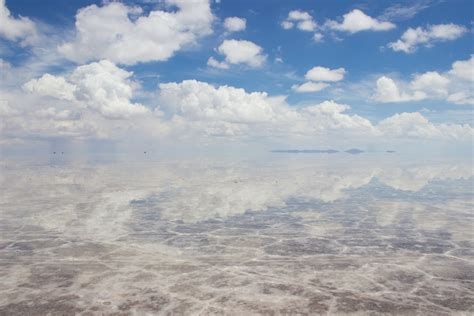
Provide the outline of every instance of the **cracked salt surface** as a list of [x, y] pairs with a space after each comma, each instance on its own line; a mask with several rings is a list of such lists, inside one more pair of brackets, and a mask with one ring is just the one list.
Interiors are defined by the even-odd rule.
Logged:
[[230, 314], [341, 314], [466, 315], [474, 312], [473, 168], [470, 161], [452, 160], [417, 163], [410, 161], [371, 158], [366, 155], [348, 158], [300, 157], [279, 157], [272, 160], [166, 160], [149, 158], [134, 162], [120, 161], [95, 163], [79, 161], [51, 161], [44, 163], [6, 160], [1, 162], [0, 239], [0, 315], [69, 315]]

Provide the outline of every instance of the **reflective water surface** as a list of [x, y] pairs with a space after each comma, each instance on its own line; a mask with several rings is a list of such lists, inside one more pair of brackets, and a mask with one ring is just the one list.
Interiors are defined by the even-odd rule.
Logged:
[[397, 154], [368, 154], [306, 155], [274, 154], [258, 159], [164, 159], [160, 158], [124, 159], [73, 159], [67, 155], [51, 157], [44, 161], [5, 159], [1, 162], [0, 239], [0, 315], [81, 314], [85, 315], [224, 314], [238, 315], [261, 314], [371, 314], [436, 315], [469, 314], [474, 312], [474, 281], [473, 172], [471, 160], [449, 160], [415, 161], [400, 158]]

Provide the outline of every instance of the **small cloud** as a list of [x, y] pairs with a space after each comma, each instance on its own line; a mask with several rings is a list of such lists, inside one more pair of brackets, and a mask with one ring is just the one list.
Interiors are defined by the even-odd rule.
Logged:
[[222, 69], [228, 69], [229, 67], [229, 65], [228, 64], [224, 62], [220, 62], [212, 57], [210, 57], [207, 62], [207, 65], [211, 67]]
[[235, 32], [242, 31], [246, 29], [246, 19], [237, 17], [229, 17], [224, 20], [224, 26], [228, 32]]
[[318, 67], [314, 67], [307, 72], [305, 76], [306, 79], [316, 81], [325, 81], [334, 82], [339, 81], [343, 79], [346, 72], [344, 68], [333, 69], [325, 68], [327, 67], [316, 66]]
[[292, 90], [298, 93], [318, 92], [330, 86], [329, 82], [334, 82], [339, 81], [343, 79], [346, 72], [344, 68], [332, 69], [318, 66], [312, 68], [306, 73], [305, 78], [308, 81], [300, 85], [293, 85]]
[[358, 9], [355, 9], [350, 12], [343, 15], [342, 22], [338, 22], [333, 20], [329, 20], [326, 24], [326, 26], [333, 30], [341, 31], [351, 33], [355, 33], [363, 31], [387, 31], [396, 27], [393, 23], [385, 21], [381, 21], [375, 18], [371, 17], [367, 15], [362, 11]]
[[313, 41], [317, 43], [319, 43], [323, 42], [324, 35], [321, 33], [315, 33], [313, 36]]
[[292, 88], [293, 91], [300, 93], [317, 92], [322, 90], [328, 87], [329, 85], [330, 84], [319, 82], [307, 82], [300, 85], [293, 85]]
[[406, 6], [399, 4], [395, 4], [387, 8], [384, 12], [379, 18], [382, 20], [387, 20], [391, 21], [400, 20], [406, 20], [410, 19], [420, 12], [428, 8], [429, 6], [429, 1], [420, 1]]
[[315, 30], [317, 26], [317, 24], [312, 20], [305, 20], [303, 21], [302, 21], [297, 24], [297, 28], [303, 31], [307, 31], [310, 32]]
[[282, 58], [280, 57], [276, 57], [275, 60], [276, 63], [283, 63], [284, 62]]
[[246, 64], [252, 67], [261, 67], [265, 63], [267, 56], [263, 54], [263, 48], [256, 44], [250, 41], [242, 40], [233, 40], [226, 40], [218, 47], [217, 51], [221, 54], [225, 56], [225, 62], [229, 64]]
[[286, 19], [283, 21], [281, 23], [282, 28], [287, 29], [287, 30], [293, 28], [296, 23], [296, 27], [300, 30], [309, 32], [313, 31], [317, 28], [317, 24], [309, 13], [305, 11], [298, 10], [290, 11]]
[[284, 20], [286, 21], [282, 21], [281, 24], [282, 28], [286, 30], [293, 28], [294, 24], [292, 22], [288, 21]]

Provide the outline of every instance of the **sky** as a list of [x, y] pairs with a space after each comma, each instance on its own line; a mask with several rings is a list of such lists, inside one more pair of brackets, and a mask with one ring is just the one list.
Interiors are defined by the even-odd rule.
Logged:
[[158, 148], [248, 145], [262, 149], [285, 148], [337, 148], [358, 146], [367, 149], [454, 147], [472, 148], [473, 130], [474, 81], [473, 22], [474, 2], [457, 0], [381, 1], [318, 1], [156, 0], [118, 1], [0, 0], [0, 143], [3, 151], [13, 148], [54, 148], [67, 146], [87, 149], [149, 147]]

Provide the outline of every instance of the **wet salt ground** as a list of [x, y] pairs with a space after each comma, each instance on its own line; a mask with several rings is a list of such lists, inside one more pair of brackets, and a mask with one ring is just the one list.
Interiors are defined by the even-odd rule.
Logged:
[[314, 157], [280, 158], [273, 161], [174, 161], [104, 162], [100, 163], [55, 161], [44, 163], [2, 162], [0, 216], [0, 315], [55, 315], [237, 314], [339, 314], [468, 315], [474, 312], [474, 275], [473, 178], [471, 162], [447, 161], [420, 164], [362, 157], [332, 158]]

